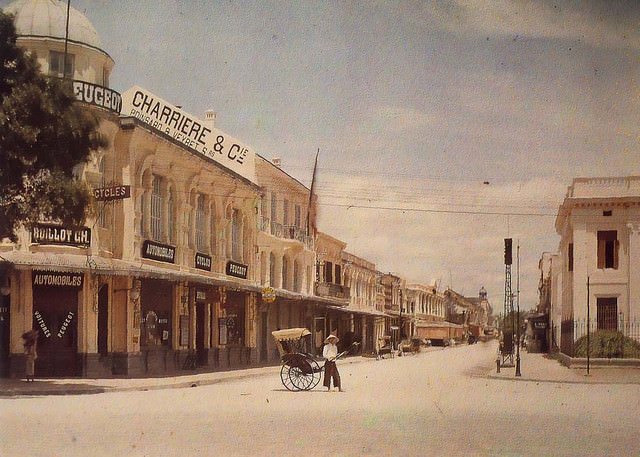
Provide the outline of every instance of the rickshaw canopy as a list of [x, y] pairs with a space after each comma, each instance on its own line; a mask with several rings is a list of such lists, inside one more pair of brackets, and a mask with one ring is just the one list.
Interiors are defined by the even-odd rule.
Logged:
[[273, 337], [277, 341], [293, 340], [297, 340], [312, 333], [306, 328], [291, 328], [289, 329], [277, 330], [272, 332]]

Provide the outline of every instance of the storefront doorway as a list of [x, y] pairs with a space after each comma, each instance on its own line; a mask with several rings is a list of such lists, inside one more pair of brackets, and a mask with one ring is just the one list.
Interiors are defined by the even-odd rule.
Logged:
[[78, 376], [80, 367], [77, 358], [77, 339], [78, 289], [70, 287], [33, 287], [33, 328], [40, 331], [37, 347], [38, 357], [35, 364], [35, 377], [55, 377]]
[[10, 295], [5, 296], [0, 296], [0, 377], [9, 377], [9, 364], [10, 342]]
[[206, 366], [208, 363], [208, 352], [205, 346], [206, 322], [205, 323], [206, 307], [206, 303], [201, 300], [196, 300], [196, 358], [198, 366]]

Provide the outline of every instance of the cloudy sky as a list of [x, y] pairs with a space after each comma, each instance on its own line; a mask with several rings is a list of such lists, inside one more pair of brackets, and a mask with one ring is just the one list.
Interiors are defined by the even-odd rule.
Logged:
[[397, 273], [411, 282], [438, 283], [472, 296], [484, 285], [497, 312], [504, 304], [503, 238], [510, 237], [520, 244], [521, 308], [535, 306], [538, 280], [537, 264], [542, 252], [557, 250], [554, 216], [574, 176], [640, 175], [640, 89], [640, 7], [637, 1], [411, 1], [366, 2], [164, 1], [72, 0], [71, 5], [86, 15], [100, 34], [103, 46], [116, 62], [110, 85], [120, 92], [136, 84], [200, 117], [207, 108], [215, 109], [220, 129], [250, 145], [265, 158], [281, 157], [284, 169], [309, 185], [315, 152], [320, 149], [317, 180], [320, 209], [318, 228], [348, 243], [348, 251], [376, 263], [378, 270]]

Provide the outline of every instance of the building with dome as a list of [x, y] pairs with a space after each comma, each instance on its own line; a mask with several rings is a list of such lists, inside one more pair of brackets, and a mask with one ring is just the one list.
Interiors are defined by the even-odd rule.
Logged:
[[[254, 152], [252, 148], [217, 128], [215, 112], [208, 111], [202, 120], [137, 85], [121, 94], [109, 88], [110, 75], [115, 65], [88, 18], [71, 7], [67, 34], [67, 3], [56, 0], [17, 0], [2, 9], [15, 17], [19, 45], [35, 55], [44, 74], [71, 80], [77, 101], [99, 119], [99, 127], [109, 146], [93, 152], [90, 160], [75, 171], [93, 190], [98, 213], [81, 227], [65, 227], [54, 221], [44, 221], [18, 233], [18, 242], [0, 241], [0, 376], [21, 377], [25, 366], [21, 335], [32, 327], [40, 331], [35, 377], [66, 377], [145, 376], [184, 373], [188, 369], [213, 370], [280, 362], [270, 332], [287, 326], [312, 328], [318, 351], [325, 336], [335, 331], [343, 341], [361, 341], [366, 352], [377, 348], [377, 338], [391, 338], [414, 333], [403, 277], [378, 272], [374, 264], [344, 251], [347, 243], [317, 231], [308, 219], [313, 198], [310, 189], [284, 171], [279, 160], [268, 161]], [[421, 314], [427, 327], [447, 328], [447, 338], [460, 338], [462, 325], [444, 323], [444, 295], [421, 289], [413, 311]]]
[[[192, 368], [218, 369], [274, 360], [270, 331], [282, 326], [302, 326], [347, 304], [337, 298], [314, 296], [315, 245], [302, 223], [308, 211], [310, 189], [255, 154], [250, 147], [216, 128], [213, 112], [201, 120], [140, 87], [133, 87], [122, 95], [108, 88], [114, 61], [103, 48], [97, 31], [83, 14], [70, 7], [68, 40], [66, 33], [67, 3], [55, 0], [17, 0], [2, 10], [15, 16], [19, 45], [35, 54], [44, 74], [71, 79], [77, 100], [100, 119], [100, 130], [110, 145], [94, 153], [90, 161], [77, 172], [93, 189], [99, 213], [83, 227], [64, 227], [49, 220], [18, 234], [18, 243], [0, 242], [0, 279], [3, 283], [0, 360], [4, 376], [22, 376], [24, 365], [20, 335], [32, 327], [41, 331], [35, 376], [140, 376], [173, 373]], [[261, 293], [264, 286], [275, 288], [276, 302], [262, 303]], [[285, 184], [276, 189], [261, 186], [274, 180]], [[268, 208], [271, 215], [269, 224], [262, 223]], [[256, 177], [256, 162], [264, 175]]]
[[[69, 8], [69, 20], [68, 41], [66, 30], [67, 6], [65, 2], [50, 0], [18, 0], [3, 8], [3, 12], [15, 15], [15, 24], [18, 35], [18, 45], [30, 50], [36, 57], [44, 73], [60, 77], [65, 76], [75, 80], [80, 80], [107, 87], [109, 86], [109, 77], [115, 62], [103, 48], [100, 38], [94, 27], [84, 15], [72, 7]], [[67, 48], [67, 65], [64, 67], [65, 43]]]

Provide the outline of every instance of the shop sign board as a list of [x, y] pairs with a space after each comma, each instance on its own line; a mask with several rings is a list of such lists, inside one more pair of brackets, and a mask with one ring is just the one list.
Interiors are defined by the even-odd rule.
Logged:
[[255, 153], [253, 149], [218, 129], [207, 127], [203, 121], [155, 95], [143, 88], [135, 86], [122, 93], [123, 106], [121, 115], [134, 117], [146, 124], [152, 129], [183, 145], [197, 155], [214, 161], [256, 184], [255, 167]]
[[200, 253], [196, 253], [195, 258], [195, 268], [196, 268], [207, 271], [211, 271], [212, 259], [210, 256]]
[[42, 224], [38, 224], [32, 227], [31, 234], [31, 242], [38, 244], [55, 244], [68, 245], [78, 247], [86, 247], [90, 246], [91, 240], [91, 229], [87, 227], [65, 227], [56, 225]]
[[535, 321], [533, 322], [535, 330], [536, 329], [546, 329], [547, 327], [547, 322], [543, 321]]
[[40, 271], [34, 270], [32, 274], [32, 282], [33, 286], [69, 287], [74, 288], [82, 288], [83, 282], [83, 273], [60, 272]]
[[150, 240], [145, 240], [143, 244], [142, 251], [142, 257], [164, 262], [173, 263], [175, 262], [175, 247], [154, 242]]
[[196, 301], [206, 301], [207, 297], [206, 296], [206, 291], [197, 289], [196, 292]]
[[117, 114], [121, 114], [122, 104], [122, 98], [119, 93], [106, 87], [84, 81], [74, 80], [73, 83], [73, 91], [77, 101], [104, 108]]
[[262, 301], [266, 303], [271, 303], [275, 301], [276, 297], [276, 292], [274, 288], [272, 287], [264, 287], [262, 290]]
[[121, 199], [130, 198], [130, 185], [117, 185], [113, 186], [93, 189], [93, 192], [95, 200], [100, 201], [108, 201]]
[[247, 279], [247, 274], [248, 266], [236, 262], [228, 261], [226, 265], [226, 273], [227, 275], [243, 279]]

